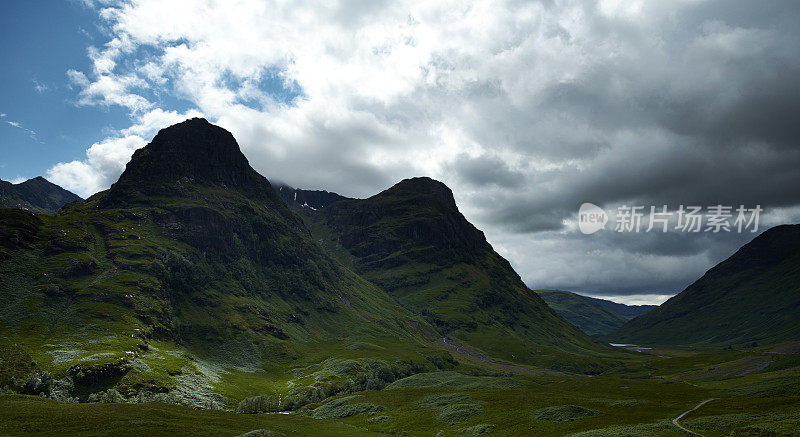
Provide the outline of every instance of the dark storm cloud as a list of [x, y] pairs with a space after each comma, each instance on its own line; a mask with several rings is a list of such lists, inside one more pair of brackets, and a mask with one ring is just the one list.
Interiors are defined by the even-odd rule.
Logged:
[[[598, 63], [571, 81], [555, 84], [528, 102], [526, 109], [510, 116], [500, 111], [488, 116], [485, 124], [498, 123], [512, 133], [504, 134], [509, 144], [531, 159], [541, 158], [568, 163], [555, 171], [546, 171], [547, 183], [539, 182], [535, 174], [527, 178], [528, 190], [517, 190], [504, 203], [475, 200], [492, 206], [483, 219], [519, 233], [555, 229], [584, 201], [611, 205], [633, 200], [648, 205], [677, 204], [761, 204], [768, 208], [800, 205], [800, 152], [800, 34], [796, 25], [800, 18], [797, 3], [711, 2], [685, 8], [669, 22], [657, 23], [655, 27], [629, 30], [596, 16], [595, 24], [603, 33], [596, 36], [600, 45], [612, 34], [617, 44], [629, 49], [608, 62]], [[654, 39], [659, 43], [650, 51], [644, 50], [635, 38]], [[534, 119], [526, 125], [513, 117]]]
[[507, 163], [498, 157], [489, 155], [484, 155], [477, 157], [470, 157], [467, 155], [460, 155], [452, 164], [455, 172], [461, 180], [474, 186], [494, 185], [507, 188], [515, 188], [522, 184], [524, 180], [524, 174], [509, 168]]
[[[671, 295], [680, 291], [702, 276], [709, 268], [732, 255], [742, 245], [752, 240], [758, 234], [748, 233], [633, 233], [622, 233], [607, 230], [591, 235], [548, 231], [530, 234], [530, 239], [523, 245], [548, 255], [536, 260], [517, 256], [513, 267], [524, 273], [523, 278], [531, 288], [561, 289], [605, 296], [646, 295]], [[567, 246], [570, 250], [556, 250]]]

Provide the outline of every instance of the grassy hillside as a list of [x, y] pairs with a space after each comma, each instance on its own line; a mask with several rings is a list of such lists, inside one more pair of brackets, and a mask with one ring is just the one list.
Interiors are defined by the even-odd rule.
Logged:
[[557, 313], [589, 335], [598, 336], [606, 334], [622, 326], [628, 319], [621, 316], [607, 309], [594, 299], [566, 291], [554, 290], [534, 290], [538, 295]]
[[611, 341], [623, 343], [675, 345], [701, 344], [718, 345], [766, 344], [800, 339], [800, 225], [783, 225], [769, 229], [744, 246], [729, 258], [716, 266], [682, 292], [650, 312], [632, 320], [606, 337]]
[[601, 343], [592, 339], [557, 315], [534, 293], [527, 288], [507, 261], [495, 252], [482, 233], [466, 220], [458, 210], [450, 190], [443, 184], [428, 178], [407, 179], [369, 199], [341, 199], [325, 205], [295, 207], [305, 219], [315, 238], [334, 256], [361, 276], [388, 292], [404, 306], [421, 315], [444, 337], [449, 337], [479, 349], [489, 355], [511, 361], [567, 370], [593, 372], [602, 367], [601, 360], [586, 357], [611, 357], [614, 353]]
[[[435, 368], [426, 357], [432, 328], [381, 290], [335, 262], [311, 238], [301, 219], [286, 208], [263, 177], [252, 170], [229, 133], [202, 120], [192, 120], [161, 131], [150, 145], [136, 152], [122, 177], [111, 189], [50, 216], [14, 209], [0, 210], [0, 330], [0, 359], [5, 365], [0, 387], [62, 399], [102, 399], [119, 396], [128, 400], [160, 400], [207, 408], [230, 406], [245, 396], [264, 393], [291, 396], [296, 405], [367, 384], [381, 386], [405, 374]], [[368, 363], [354, 362], [336, 378], [317, 380], [289, 369], [321, 363], [332, 356], [356, 359], [350, 347], [358, 349], [357, 358], [374, 360]], [[346, 381], [359, 375], [366, 380], [348, 385]], [[374, 345], [359, 349], [364, 338]], [[391, 354], [383, 343], [391, 342]]]

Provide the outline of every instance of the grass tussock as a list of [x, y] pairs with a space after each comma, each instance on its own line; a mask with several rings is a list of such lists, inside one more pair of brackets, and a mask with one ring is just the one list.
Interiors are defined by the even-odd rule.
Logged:
[[424, 397], [416, 404], [422, 407], [432, 409], [437, 413], [436, 417], [440, 422], [452, 423], [461, 422], [469, 418], [477, 415], [483, 412], [482, 402], [472, 400], [467, 395], [461, 394], [438, 394]]
[[559, 406], [547, 407], [534, 411], [531, 415], [532, 419], [540, 421], [557, 422], [568, 422], [582, 419], [598, 415], [597, 411], [575, 405], [563, 405]]
[[722, 429], [733, 429], [730, 435], [797, 435], [800, 424], [800, 413], [792, 414], [761, 414], [735, 413], [700, 417], [685, 421], [683, 425], [690, 429], [706, 432]]
[[620, 425], [569, 434], [569, 437], [638, 437], [648, 435], [669, 435], [678, 431], [669, 420], [664, 420], [658, 422], [642, 424], [624, 425]]
[[462, 435], [472, 436], [483, 435], [491, 432], [495, 430], [497, 426], [490, 424], [481, 424], [461, 429], [457, 432]]
[[795, 376], [773, 378], [753, 383], [739, 385], [728, 390], [733, 394], [739, 396], [747, 396], [761, 398], [781, 397], [800, 396], [800, 380]]
[[373, 415], [384, 410], [383, 406], [370, 403], [350, 403], [354, 400], [362, 396], [356, 395], [332, 400], [310, 411], [308, 416], [319, 419], [344, 418], [362, 414]]
[[447, 388], [455, 390], [493, 390], [516, 389], [520, 388], [519, 382], [511, 378], [499, 377], [482, 377], [466, 375], [450, 371], [443, 371], [418, 374], [399, 380], [388, 385], [386, 389], [419, 388]]

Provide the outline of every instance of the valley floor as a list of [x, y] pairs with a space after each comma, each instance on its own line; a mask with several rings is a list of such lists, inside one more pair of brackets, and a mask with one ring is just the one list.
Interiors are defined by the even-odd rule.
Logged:
[[[531, 435], [622, 436], [697, 434], [707, 436], [740, 435], [800, 435], [800, 357], [794, 347], [775, 347], [738, 351], [707, 351], [703, 352], [653, 350], [633, 355], [613, 370], [597, 376], [531, 371], [512, 373], [495, 364], [494, 369], [463, 363], [452, 370], [419, 373], [393, 382], [381, 390], [368, 390], [330, 398], [301, 408], [292, 414], [239, 414], [229, 411], [210, 411], [157, 403], [132, 404], [64, 403], [32, 396], [0, 395], [0, 435], [210, 435], [235, 436], [258, 430], [248, 435], [413, 435], [417, 436], [478, 435], [514, 436]], [[672, 420], [679, 417], [678, 427]]]

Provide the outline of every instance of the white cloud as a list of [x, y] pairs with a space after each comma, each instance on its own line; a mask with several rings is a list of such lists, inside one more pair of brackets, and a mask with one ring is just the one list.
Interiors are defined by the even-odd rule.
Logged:
[[671, 294], [664, 295], [652, 294], [644, 294], [640, 295], [604, 296], [591, 296], [627, 305], [659, 305], [663, 303], [671, 297]]
[[89, 81], [85, 74], [81, 72], [75, 70], [69, 69], [66, 74], [71, 83], [78, 86], [83, 88], [88, 87]]
[[86, 198], [99, 191], [107, 188], [116, 181], [135, 150], [144, 146], [147, 142], [144, 138], [152, 138], [159, 129], [179, 122], [188, 118], [200, 116], [199, 112], [193, 111], [181, 113], [159, 109], [155, 109], [136, 117], [136, 124], [118, 132], [118, 136], [108, 138], [102, 141], [95, 143], [87, 150], [85, 159], [59, 163], [54, 166], [47, 171], [48, 179], [57, 184]]
[[42, 94], [48, 90], [49, 88], [46, 84], [42, 83], [35, 79], [32, 80], [32, 81], [34, 85], [34, 89], [37, 93]]
[[[489, 235], [532, 285], [612, 286], [621, 280], [661, 294], [718, 261], [722, 250], [678, 255], [644, 254], [593, 240], [573, 242], [570, 235], [555, 231], [582, 200], [620, 202], [650, 198], [667, 203], [688, 192], [704, 201], [723, 196], [745, 196], [742, 202], [769, 197], [782, 206], [791, 203], [769, 184], [753, 183], [760, 175], [787, 172], [796, 155], [774, 153], [774, 132], [792, 132], [793, 115], [758, 119], [757, 113], [775, 113], [771, 100], [785, 97], [780, 114], [794, 114], [798, 65], [794, 8], [772, 14], [753, 14], [757, 5], [686, 1], [679, 2], [607, 1], [597, 2], [492, 2], [488, 1], [292, 3], [255, 0], [207, 1], [197, 0], [89, 1], [111, 33], [104, 46], [89, 48], [91, 71], [68, 70], [67, 77], [79, 90], [77, 104], [119, 106], [129, 109], [133, 125], [91, 147], [85, 160], [58, 164], [51, 171], [84, 196], [105, 188], [121, 173], [126, 156], [159, 128], [198, 113], [232, 131], [255, 168], [268, 177], [306, 188], [322, 188], [356, 196], [370, 195], [406, 176], [429, 175], [450, 184], [464, 213]], [[606, 261], [586, 255], [599, 250]], [[742, 171], [744, 161], [759, 171]], [[760, 159], [749, 159], [758, 148]], [[724, 136], [737, 131], [734, 141]]]
[[59, 163], [54, 166], [47, 171], [47, 179], [83, 197], [87, 197], [96, 192], [106, 188], [117, 179], [124, 169], [134, 151], [146, 144], [145, 140], [138, 136], [132, 135], [127, 137], [111, 138], [94, 144], [86, 151], [86, 159]]
[[[23, 126], [22, 123], [15, 121], [8, 121], [7, 119], [6, 123], [11, 126], [15, 128], [19, 129], [27, 133], [30, 138], [35, 141], [44, 144], [39, 140], [37, 136], [37, 132], [31, 129], [29, 129]], [[7, 114], [1, 114], [0, 118], [5, 118]]]
[[128, 128], [122, 130], [121, 133], [126, 136], [134, 135], [145, 138], [152, 138], [158, 130], [180, 122], [192, 117], [202, 117], [201, 113], [195, 110], [190, 110], [184, 113], [179, 113], [176, 111], [166, 111], [160, 108], [157, 108], [143, 114], [136, 119], [136, 123]]

